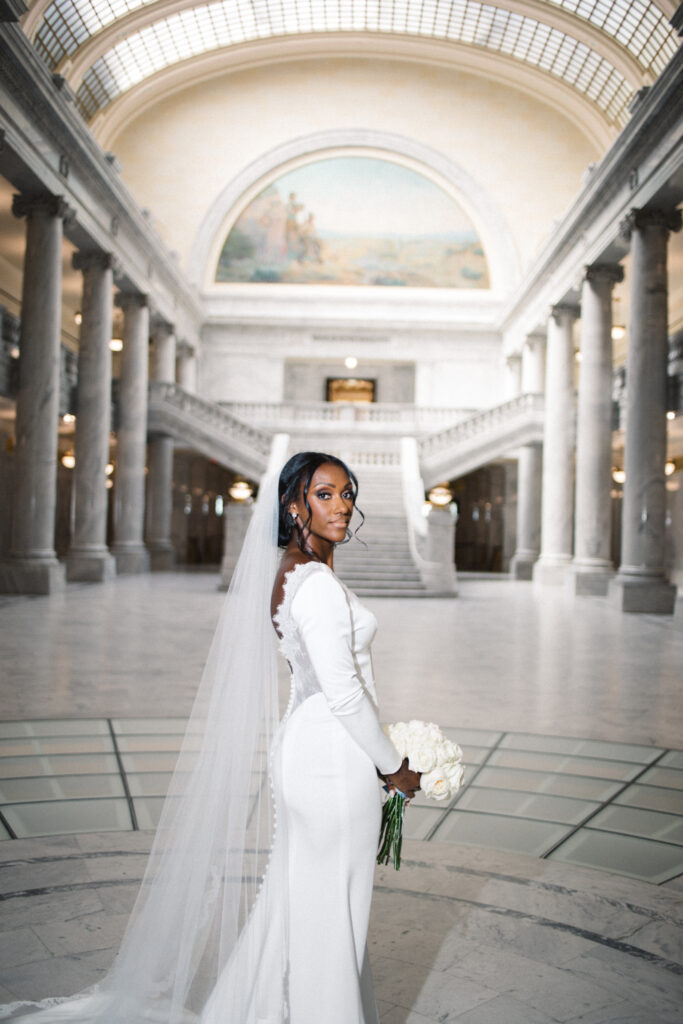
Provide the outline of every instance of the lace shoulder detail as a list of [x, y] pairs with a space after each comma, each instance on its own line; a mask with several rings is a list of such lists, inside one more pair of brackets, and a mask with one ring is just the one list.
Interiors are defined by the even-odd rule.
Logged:
[[283, 599], [272, 619], [280, 636], [279, 647], [280, 651], [286, 659], [291, 664], [299, 650], [299, 645], [296, 639], [296, 627], [292, 619], [291, 606], [295, 596], [303, 582], [312, 574], [320, 571], [332, 573], [331, 569], [324, 563], [312, 561], [299, 563], [285, 575], [283, 591]]

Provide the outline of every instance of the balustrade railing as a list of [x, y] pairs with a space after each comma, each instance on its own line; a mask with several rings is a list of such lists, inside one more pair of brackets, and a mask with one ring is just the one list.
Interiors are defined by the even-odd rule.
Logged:
[[249, 402], [220, 403], [223, 408], [245, 422], [254, 422], [278, 429], [326, 425], [345, 427], [352, 425], [368, 429], [385, 428], [398, 433], [407, 431], [418, 433], [454, 423], [471, 415], [472, 410], [448, 408], [424, 408], [411, 404], [389, 403], [317, 402], [283, 402], [279, 403]]
[[149, 390], [149, 404], [150, 412], [163, 412], [166, 407], [192, 418], [206, 427], [219, 431], [224, 438], [236, 440], [248, 446], [262, 456], [268, 457], [271, 449], [272, 432], [255, 426], [236, 417], [226, 407], [202, 398], [185, 390], [174, 383], [151, 382]]
[[489, 433], [497, 427], [507, 428], [518, 419], [528, 418], [530, 414], [544, 414], [544, 396], [540, 394], [528, 393], [516, 397], [504, 403], [471, 415], [450, 427], [426, 437], [421, 438], [418, 442], [420, 459], [427, 458], [459, 443], [475, 438], [479, 435]]

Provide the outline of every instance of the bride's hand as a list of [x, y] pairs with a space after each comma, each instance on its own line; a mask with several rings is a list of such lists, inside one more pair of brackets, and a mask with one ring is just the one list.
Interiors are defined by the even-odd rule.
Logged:
[[410, 769], [408, 758], [404, 758], [401, 766], [397, 772], [384, 776], [385, 781], [391, 789], [398, 790], [404, 794], [407, 799], [412, 799], [415, 795], [416, 791], [420, 789], [420, 784], [421, 774]]

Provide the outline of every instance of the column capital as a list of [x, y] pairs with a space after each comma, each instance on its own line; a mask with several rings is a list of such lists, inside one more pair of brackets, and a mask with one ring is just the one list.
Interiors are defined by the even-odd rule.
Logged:
[[647, 208], [639, 209], [633, 208], [622, 221], [619, 227], [621, 235], [629, 241], [633, 231], [640, 230], [650, 226], [662, 227], [671, 232], [678, 232], [681, 228], [683, 221], [681, 211], [677, 209], [667, 210], [656, 208]]
[[621, 264], [617, 263], [596, 263], [585, 267], [585, 281], [606, 282], [613, 284], [623, 281], [624, 277], [624, 270]]
[[18, 218], [22, 218], [36, 211], [45, 213], [50, 216], [68, 220], [73, 219], [75, 212], [66, 202], [63, 196], [58, 196], [46, 191], [26, 192], [15, 194], [12, 200], [12, 213]]
[[551, 318], [559, 325], [562, 319], [566, 317], [572, 320], [578, 319], [580, 315], [580, 308], [578, 305], [569, 303], [559, 303], [551, 307], [550, 312]]
[[161, 340], [175, 334], [176, 326], [161, 319], [155, 318], [152, 323], [151, 337], [156, 341], [157, 339]]
[[72, 265], [75, 270], [86, 271], [92, 268], [97, 268], [105, 271], [111, 269], [114, 273], [118, 268], [118, 263], [112, 253], [99, 251], [87, 251], [79, 250], [73, 254], [72, 261]]
[[176, 353], [179, 358], [191, 358], [195, 356], [197, 351], [195, 345], [184, 339], [177, 342]]
[[118, 292], [114, 301], [116, 307], [120, 308], [124, 311], [129, 308], [144, 308], [149, 306], [149, 295], [133, 292]]
[[538, 347], [544, 347], [547, 343], [547, 336], [544, 332], [536, 331], [527, 335], [526, 335], [524, 344], [531, 350]]

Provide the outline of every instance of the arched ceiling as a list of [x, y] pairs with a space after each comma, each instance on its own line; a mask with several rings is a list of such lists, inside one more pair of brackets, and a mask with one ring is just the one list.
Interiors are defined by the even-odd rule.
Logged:
[[191, 0], [35, 0], [22, 25], [51, 69], [64, 75], [76, 93], [79, 110], [88, 121], [125, 94], [142, 87], [173, 69], [198, 64], [222, 51], [228, 54], [257, 42], [298, 39], [305, 46], [305, 39], [336, 38], [356, 36], [363, 56], [371, 55], [373, 39], [381, 50], [390, 38], [451, 44], [455, 67], [464, 48], [497, 57], [535, 75], [540, 96], [551, 79], [565, 85], [614, 129], [625, 125], [632, 96], [643, 86], [651, 84], [676, 52], [680, 41], [668, 21], [670, 0], [659, 0], [659, 6], [646, 0], [497, 0], [496, 4], [467, 0], [216, 0], [199, 4]]

